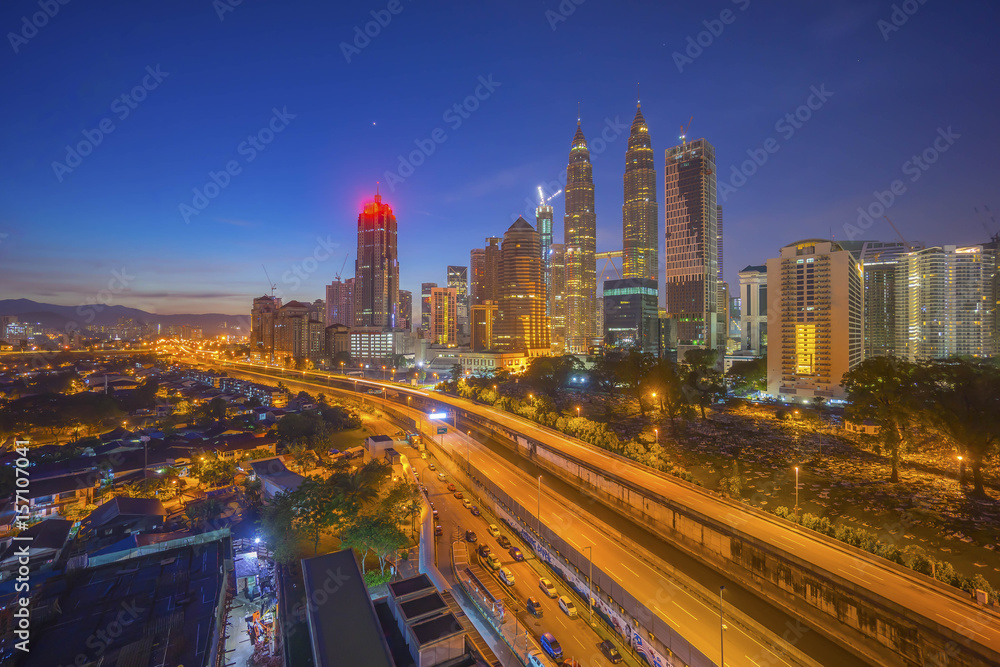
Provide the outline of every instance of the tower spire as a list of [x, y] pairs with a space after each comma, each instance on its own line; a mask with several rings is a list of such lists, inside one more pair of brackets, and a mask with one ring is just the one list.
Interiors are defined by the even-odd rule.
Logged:
[[578, 100], [578, 127], [580, 126], [581, 122], [581, 112], [580, 108], [581, 104]]
[[380, 182], [376, 180], [376, 189], [375, 202], [378, 203], [381, 201], [379, 189]]
[[637, 109], [642, 107], [641, 106], [641, 98], [640, 85], [637, 81]]

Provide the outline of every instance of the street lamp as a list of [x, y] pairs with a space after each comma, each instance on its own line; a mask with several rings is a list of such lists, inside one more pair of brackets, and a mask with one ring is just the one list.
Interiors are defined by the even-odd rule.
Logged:
[[960, 486], [964, 486], [964, 457], [958, 454], [957, 459], [959, 463], [959, 482]]
[[578, 417], [582, 416], [581, 415], [581, 407], [579, 406], [577, 406]]
[[798, 509], [799, 505], [799, 468], [797, 465], [795, 468], [795, 517], [797, 522]]
[[658, 428], [654, 428], [655, 437], [656, 439], [656, 443], [659, 444], [658, 432]]
[[724, 624], [723, 607], [723, 594], [725, 589], [724, 585], [720, 587], [720, 664], [719, 662], [720, 667], [724, 667], [724, 632], [726, 629], [726, 625]]
[[589, 545], [582, 548], [591, 550], [590, 551], [588, 559], [589, 564], [588, 587], [588, 602], [590, 618], [590, 623], [592, 627], [594, 626], [593, 615], [593, 592], [592, 571], [593, 561], [592, 563], [593, 549], [593, 545]]

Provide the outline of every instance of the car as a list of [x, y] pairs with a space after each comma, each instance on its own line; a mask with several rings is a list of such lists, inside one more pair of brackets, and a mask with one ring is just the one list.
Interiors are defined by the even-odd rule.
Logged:
[[482, 514], [477, 506], [472, 506], [470, 509], [470, 513], [474, 516], [479, 516]]
[[540, 603], [535, 597], [529, 596], [526, 603], [526, 608], [528, 612], [537, 617], [541, 617], [543, 614], [543, 610]]
[[475, 532], [471, 530], [467, 530], [465, 534], [465, 538], [468, 542], [473, 543], [477, 542], [478, 538]]
[[505, 567], [501, 567], [499, 571], [499, 576], [501, 580], [509, 586], [513, 586], [515, 583], [515, 579], [514, 575], [510, 569]]
[[437, 520], [439, 515], [439, 514], [438, 510], [434, 509], [432, 511], [432, 515], [433, 519]]
[[497, 541], [501, 548], [508, 549], [511, 547], [511, 543], [507, 537], [503, 535], [497, 536]]
[[581, 663], [580, 663], [574, 659], [569, 659], [562, 662], [562, 667], [582, 667]]
[[445, 481], [446, 479], [447, 478], [445, 473], [443, 472], [439, 472], [438, 475], [438, 479], [441, 481]]
[[435, 471], [436, 470], [436, 466], [433, 462], [429, 462], [427, 466], [431, 471]]
[[539, 587], [550, 599], [554, 599], [559, 597], [557, 591], [555, 587], [550, 580], [545, 577], [541, 577], [539, 580]]
[[487, 565], [494, 571], [501, 570], [501, 562], [497, 556], [491, 553], [486, 559]]
[[443, 534], [443, 530], [441, 526], [440, 525], [436, 525], [434, 530], [434, 534], [438, 536], [440, 536]]
[[464, 497], [463, 493], [460, 491], [456, 491], [453, 496], [457, 499], [462, 500]]
[[613, 664], [617, 664], [622, 662], [623, 658], [611, 640], [606, 639], [598, 645], [599, 648], [609, 661]]
[[551, 633], [545, 631], [540, 637], [540, 644], [546, 653], [553, 658], [557, 660], [561, 658], [563, 654], [561, 646]]
[[462, 506], [469, 510], [472, 506], [471, 500], [467, 499], [463, 499]]
[[421, 459], [427, 459], [427, 454], [426, 452], [422, 452], [421, 455]]
[[567, 596], [564, 595], [559, 597], [558, 603], [561, 610], [570, 618], [576, 618], [578, 615], [577, 609], [571, 599]]
[[512, 547], [508, 550], [510, 554], [514, 560], [519, 562], [524, 560], [523, 552], [517, 547]]
[[453, 483], [449, 483], [447, 486], [448, 491], [453, 492], [457, 490], [457, 489]]
[[478, 552], [479, 556], [483, 558], [487, 558], [491, 553], [491, 549], [489, 545], [484, 543], [478, 547]]
[[499, 531], [498, 527], [494, 524], [489, 524], [488, 528], [488, 532], [491, 536], [495, 537], [499, 536]]
[[528, 667], [552, 667], [554, 663], [549, 660], [545, 655], [536, 649], [529, 650], [527, 657], [527, 663]]

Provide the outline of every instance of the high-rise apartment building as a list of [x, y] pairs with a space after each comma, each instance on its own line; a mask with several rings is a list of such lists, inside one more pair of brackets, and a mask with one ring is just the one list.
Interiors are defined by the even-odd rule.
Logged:
[[439, 345], [458, 346], [457, 293], [456, 288], [446, 288], [434, 287], [430, 290], [431, 320], [430, 333], [432, 342]]
[[678, 340], [681, 345], [702, 345], [714, 348], [720, 345], [721, 337], [718, 331], [718, 241], [715, 160], [714, 147], [704, 138], [667, 149], [665, 163], [664, 207], [665, 213], [665, 299], [667, 314], [675, 320]]
[[768, 318], [767, 265], [749, 265], [739, 272], [740, 325], [741, 337], [741, 350], [762, 356], [767, 353]]
[[358, 327], [372, 327], [393, 328], [397, 327], [399, 278], [397, 243], [397, 223], [390, 206], [382, 203], [381, 196], [376, 194], [373, 202], [366, 204], [358, 219], [358, 236], [354, 291], [354, 325]]
[[551, 316], [550, 309], [549, 296], [551, 292], [551, 255], [553, 212], [553, 207], [543, 203], [536, 208], [536, 229], [539, 234], [541, 242], [542, 267], [546, 298], [546, 315]]
[[398, 323], [397, 328], [403, 329], [409, 332], [412, 328], [412, 292], [408, 290], [399, 290], [399, 306]]
[[658, 214], [655, 161], [648, 128], [638, 105], [632, 125], [625, 156], [623, 220], [623, 279], [652, 279], [655, 285], [658, 281]]
[[996, 316], [996, 251], [988, 245], [960, 246], [948, 245], [912, 251], [899, 260], [896, 277], [897, 355], [916, 361], [954, 356], [991, 357], [997, 355]]
[[768, 292], [768, 322], [771, 339], [768, 355], [768, 393], [783, 400], [796, 401], [843, 399], [846, 393], [841, 385], [843, 375], [864, 359], [864, 295], [861, 267], [854, 254], [833, 241], [812, 239], [797, 242], [782, 248], [779, 257], [767, 260]]
[[485, 285], [486, 251], [484, 248], [473, 248], [470, 253], [470, 305], [477, 305], [484, 303]]
[[288, 365], [293, 361], [304, 359], [318, 360], [323, 356], [325, 348], [325, 324], [321, 319], [321, 311], [313, 304], [308, 304], [293, 300], [283, 305], [278, 309], [274, 329], [275, 358], [278, 363]]
[[264, 295], [253, 299], [251, 314], [251, 323], [250, 342], [252, 354], [255, 358], [269, 363], [274, 361], [274, 328], [277, 311], [282, 305], [280, 297]]
[[437, 283], [421, 283], [421, 329], [425, 334], [429, 335], [431, 330], [432, 314], [431, 296], [433, 289], [438, 287]]
[[549, 324], [545, 314], [545, 295], [539, 234], [523, 217], [519, 217], [504, 234], [501, 250], [500, 273], [500, 300], [494, 338], [496, 349], [524, 352], [531, 354], [548, 353], [550, 348]]
[[566, 327], [565, 322], [566, 311], [565, 306], [565, 244], [551, 244], [550, 249], [550, 261], [552, 281], [549, 298], [550, 326], [550, 334], [553, 351], [561, 354], [565, 348]]
[[472, 332], [471, 337], [471, 349], [476, 352], [492, 350], [494, 346], [494, 329], [498, 311], [498, 305], [492, 301], [472, 306], [471, 321]]
[[344, 280], [341, 295], [341, 304], [342, 316], [345, 324], [349, 326], [355, 321], [354, 312], [354, 292], [355, 278], [351, 277]]
[[579, 121], [572, 143], [568, 162], [565, 195], [564, 237], [565, 253], [566, 349], [573, 352], [586, 352], [597, 333], [596, 318], [596, 218], [594, 203], [594, 186], [588, 146]]
[[899, 242], [885, 242], [867, 241], [853, 254], [860, 259], [863, 273], [865, 300], [865, 358], [887, 355], [897, 355], [897, 337], [899, 330], [897, 319], [897, 281], [900, 263], [910, 251], [918, 249], [923, 246]]
[[469, 333], [469, 327], [468, 266], [447, 266], [447, 287], [456, 289], [457, 309], [457, 327], [460, 344], [467, 344]]

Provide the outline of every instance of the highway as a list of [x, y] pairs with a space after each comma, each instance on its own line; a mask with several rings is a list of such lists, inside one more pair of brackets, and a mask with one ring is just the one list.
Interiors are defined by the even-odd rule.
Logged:
[[[593, 503], [558, 494], [553, 487], [566, 490], [566, 485], [545, 473], [543, 488], [542, 521], [579, 549], [594, 544], [593, 562], [616, 579], [710, 659], [719, 660], [719, 610], [706, 607], [700, 596], [696, 596], [670, 581], [664, 573], [671, 565], [663, 562], [660, 569], [653, 566], [661, 560], [651, 553], [641, 554], [608, 537], [620, 533], [624, 523], [621, 518]], [[522, 464], [505, 458], [499, 452], [450, 428], [444, 437], [444, 447], [454, 448], [460, 460], [469, 455], [472, 465], [487, 474], [525, 507], [532, 508], [537, 504], [537, 473], [529, 474], [520, 469]], [[757, 638], [747, 635], [737, 626], [731, 625], [726, 635], [726, 665], [788, 666], [792, 664], [760, 643]], [[823, 664], [852, 665], [864, 664], [847, 651], [812, 632], [801, 642], [824, 659], [817, 660]], [[300, 372], [280, 378], [293, 391], [303, 390], [313, 392], [329, 388], [328, 384], [294, 378]], [[464, 533], [465, 521], [455, 525], [442, 521], [445, 537], [439, 543], [439, 549], [449, 548], [453, 538]], [[760, 614], [760, 599], [744, 591], [735, 603], [755, 603], [755, 607], [743, 610], [752, 614]], [[275, 379], [264, 373], [227, 366], [229, 373]], [[399, 403], [392, 405], [393, 409], [409, 414], [415, 419], [423, 413]], [[451, 579], [450, 565], [443, 551], [439, 551], [439, 563], [443, 573]], [[794, 620], [781, 613], [775, 624], [778, 628], [795, 627]], [[670, 564], [691, 558], [660, 548], [661, 552], [672, 553]], [[436, 506], [440, 501], [440, 490], [427, 483]], [[741, 592], [737, 583], [723, 579], [728, 589], [737, 594]], [[358, 396], [378, 406], [382, 398], [363, 395]], [[696, 573], [702, 576], [711, 571], [704, 568]], [[600, 510], [605, 521], [594, 515]], [[421, 472], [421, 480], [427, 480], [426, 473]], [[566, 587], [557, 582], [560, 591]], [[795, 654], [796, 648], [788, 647]]]

